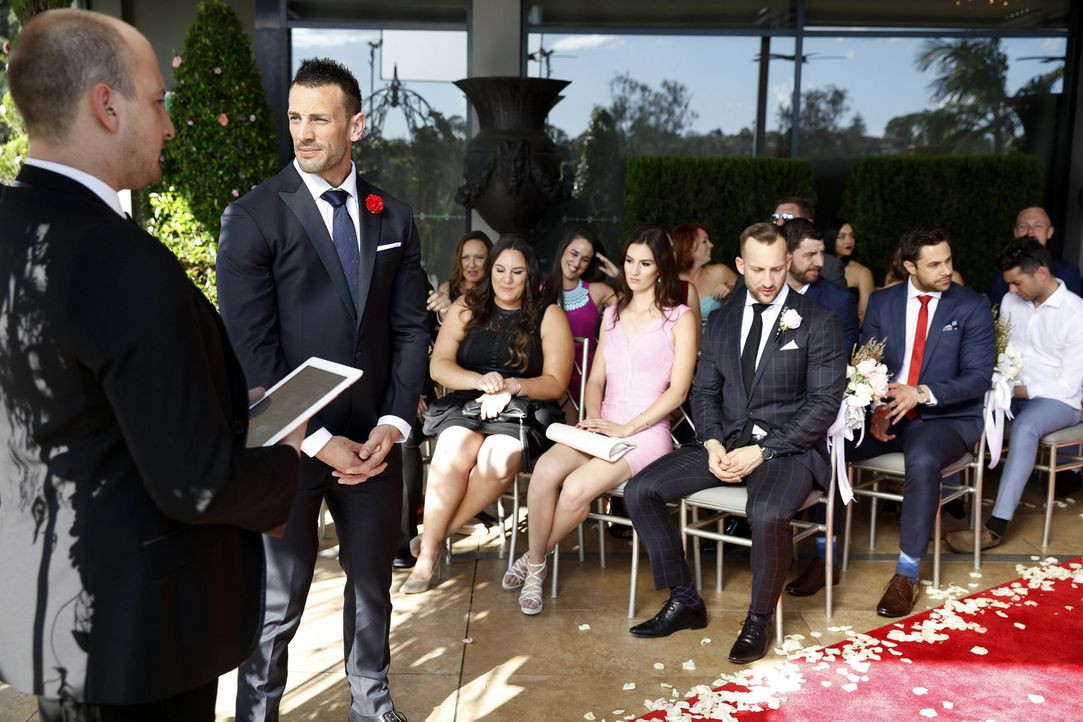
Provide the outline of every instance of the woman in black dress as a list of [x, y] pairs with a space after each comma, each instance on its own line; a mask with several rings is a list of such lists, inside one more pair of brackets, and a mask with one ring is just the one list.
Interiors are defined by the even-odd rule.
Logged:
[[[486, 263], [488, 282], [479, 284], [455, 301], [447, 314], [432, 353], [430, 371], [433, 380], [450, 390], [446, 396], [431, 405], [426, 414], [425, 433], [438, 436], [430, 465], [423, 520], [424, 524], [415, 569], [402, 588], [403, 593], [426, 592], [435, 576], [446, 537], [502, 495], [521, 468], [524, 441], [533, 459], [548, 446], [544, 427], [564, 417], [557, 402], [566, 393], [572, 362], [573, 341], [565, 314], [559, 307], [542, 303], [536, 257], [527, 242], [513, 236], [496, 243]], [[498, 418], [509, 406], [527, 410], [524, 422]], [[464, 405], [480, 401], [478, 414], [464, 413]]]

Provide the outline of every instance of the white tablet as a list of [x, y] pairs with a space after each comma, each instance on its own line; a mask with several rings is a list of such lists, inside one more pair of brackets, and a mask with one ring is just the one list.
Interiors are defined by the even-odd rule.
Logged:
[[319, 358], [311, 357], [267, 391], [263, 398], [250, 406], [249, 427], [246, 446], [250, 448], [275, 444], [310, 418], [361, 377], [362, 370]]

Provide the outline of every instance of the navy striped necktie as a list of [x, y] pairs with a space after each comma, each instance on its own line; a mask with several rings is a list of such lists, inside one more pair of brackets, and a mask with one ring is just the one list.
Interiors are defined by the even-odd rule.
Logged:
[[321, 198], [333, 206], [332, 240], [339, 258], [355, 308], [359, 307], [359, 267], [360, 259], [358, 242], [354, 224], [346, 205], [349, 193], [341, 188], [324, 191]]

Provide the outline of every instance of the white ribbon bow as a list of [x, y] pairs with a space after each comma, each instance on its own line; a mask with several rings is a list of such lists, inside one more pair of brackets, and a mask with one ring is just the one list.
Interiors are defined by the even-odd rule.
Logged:
[[[854, 498], [846, 470], [845, 441], [854, 439], [854, 433], [855, 429], [850, 427], [846, 420], [847, 405], [845, 395], [835, 420], [826, 434], [827, 445], [829, 451], [834, 451], [836, 480], [838, 490], [844, 504], [849, 504]], [[856, 428], [861, 433], [857, 445], [861, 444], [864, 438], [865, 426], [864, 415]]]
[[998, 372], [993, 372], [992, 387], [985, 393], [985, 427], [984, 431], [990, 457], [988, 468], [993, 469], [999, 462], [1002, 451], [1005, 426], [1005, 416], [1010, 420], [1014, 417], [1010, 409], [1012, 398], [1012, 382]]

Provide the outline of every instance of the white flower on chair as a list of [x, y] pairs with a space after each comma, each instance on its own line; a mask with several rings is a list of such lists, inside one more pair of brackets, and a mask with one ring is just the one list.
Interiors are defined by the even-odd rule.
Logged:
[[798, 328], [801, 324], [803, 319], [796, 309], [785, 307], [780, 317], [779, 326], [780, 332], [784, 332]]

